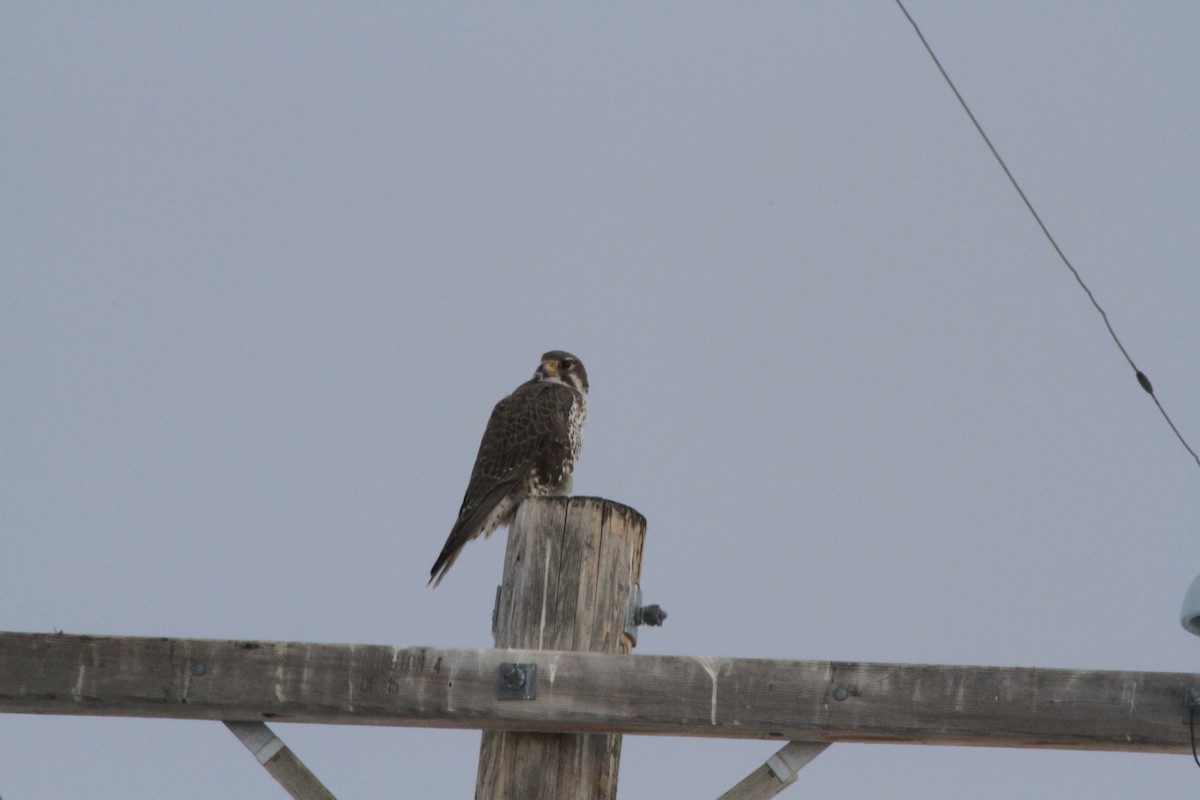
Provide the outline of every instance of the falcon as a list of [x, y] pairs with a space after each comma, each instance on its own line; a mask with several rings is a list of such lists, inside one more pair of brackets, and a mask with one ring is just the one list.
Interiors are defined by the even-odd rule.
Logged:
[[577, 357], [564, 351], [554, 350], [544, 354], [534, 376], [496, 404], [487, 423], [458, 517], [441, 552], [431, 570], [430, 584], [439, 585], [467, 542], [482, 535], [486, 537], [498, 527], [510, 523], [519, 504], [527, 497], [568, 495], [571, 490], [573, 468], [580, 451], [586, 411], [587, 373]]

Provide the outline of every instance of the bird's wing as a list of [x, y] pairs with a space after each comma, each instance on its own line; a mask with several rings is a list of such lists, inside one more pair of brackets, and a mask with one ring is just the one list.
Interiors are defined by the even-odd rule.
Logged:
[[529, 381], [496, 404], [484, 433], [458, 518], [431, 572], [431, 582], [437, 585], [466, 543], [476, 536], [495, 507], [512, 491], [526, 481], [535, 468], [546, 474], [548, 464], [564, 457], [568, 442], [569, 413], [574, 399], [571, 389], [556, 383]]
[[449, 535], [443, 548], [431, 570], [430, 582], [436, 587], [453, 564], [465, 545], [476, 536], [491, 512], [524, 477], [524, 473], [509, 480], [496, 483], [469, 511], [464, 508]]

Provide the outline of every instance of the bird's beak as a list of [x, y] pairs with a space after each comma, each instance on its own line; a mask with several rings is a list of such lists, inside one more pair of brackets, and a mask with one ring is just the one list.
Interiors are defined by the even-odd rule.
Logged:
[[547, 360], [542, 362], [542, 371], [548, 376], [552, 376], [557, 377], [558, 373], [558, 366], [556, 362]]

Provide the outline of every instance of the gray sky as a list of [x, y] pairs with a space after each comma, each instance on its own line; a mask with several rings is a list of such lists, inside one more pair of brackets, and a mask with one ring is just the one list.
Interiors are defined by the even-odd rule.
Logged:
[[[643, 632], [638, 653], [1200, 672], [1200, 642], [1178, 626], [1179, 601], [1200, 566], [1200, 473], [1137, 385], [1098, 316], [1034, 225], [893, 3], [503, 7], [490, 4], [61, 4], [0, 4], [2, 92], [0, 466], [0, 629], [465, 647], [487, 647], [504, 534], [470, 545], [437, 592], [424, 584], [456, 513], [487, 414], [553, 347], [575, 351], [590, 371], [589, 421], [574, 488], [629, 504], [649, 518], [642, 586], [671, 612], [666, 628]], [[912, 1], [910, 9], [1185, 434], [1200, 445], [1200, 101], [1200, 6], [1190, 3], [939, 3]], [[0, 718], [0, 793], [5, 799], [282, 797], [243, 747], [217, 723], [13, 716]], [[1109, 798], [1194, 796], [1200, 771], [1185, 757], [839, 744], [808, 766], [790, 795], [827, 798]], [[279, 734], [344, 798], [471, 796], [479, 733], [281, 724]], [[630, 736], [623, 749], [621, 798], [715, 797], [770, 756], [777, 743]]]

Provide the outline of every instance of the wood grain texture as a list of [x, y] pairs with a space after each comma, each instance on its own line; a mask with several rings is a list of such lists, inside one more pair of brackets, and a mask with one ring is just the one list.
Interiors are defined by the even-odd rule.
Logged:
[[[815, 741], [883, 742], [1175, 753], [1191, 752], [1182, 701], [1187, 688], [1200, 685], [1200, 674], [749, 659], [518, 650], [467, 649], [13, 633], [0, 633], [0, 712], [519, 730], [558, 733], [590, 732]], [[501, 662], [535, 662], [538, 672], [536, 701], [497, 701], [496, 689]]]
[[[495, 641], [497, 648], [535, 648], [541, 650], [628, 653], [632, 646], [624, 631], [631, 583], [637, 582], [646, 522], [636, 511], [604, 499], [576, 497], [527, 500], [521, 505], [511, 526], [498, 608]], [[615, 798], [622, 737], [616, 734], [561, 734], [485, 731], [481, 740], [476, 799], [499, 800], [506, 798], [558, 798], [577, 800], [609, 800]]]

